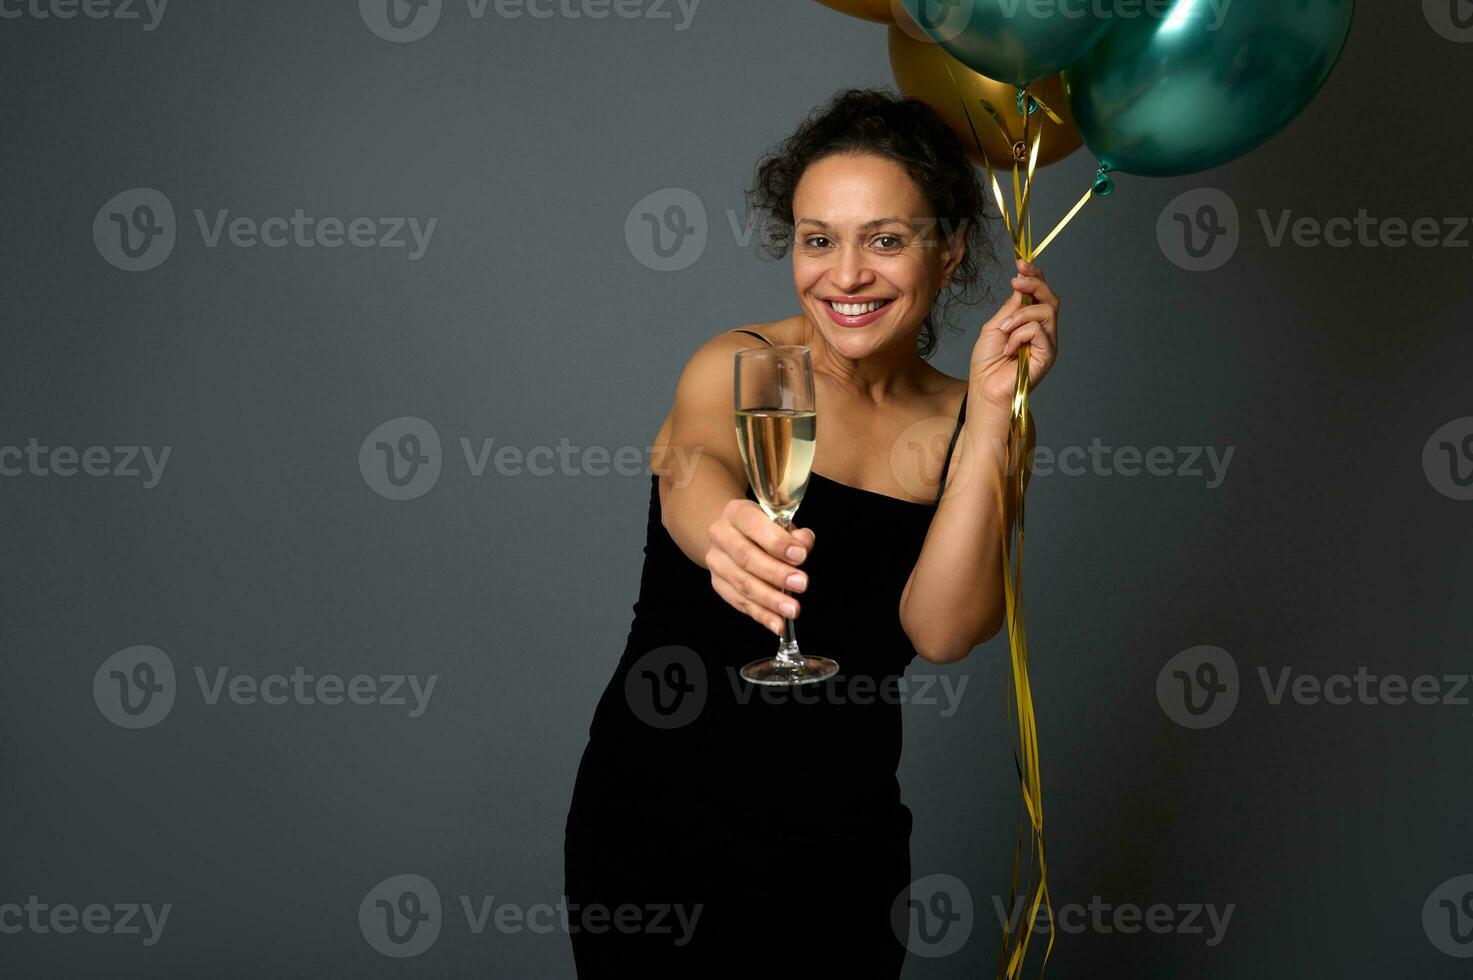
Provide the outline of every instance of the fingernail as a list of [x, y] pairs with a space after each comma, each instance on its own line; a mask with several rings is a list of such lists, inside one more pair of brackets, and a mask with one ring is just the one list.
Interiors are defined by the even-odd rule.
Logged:
[[1005, 331], [1009, 329], [1012, 325], [1012, 317], [1007, 317], [999, 325], [999, 329]]
[[806, 550], [797, 546], [790, 546], [786, 553], [789, 560], [795, 562], [801, 562], [806, 556]]
[[789, 575], [786, 579], [786, 584], [790, 589], [797, 590], [802, 590], [806, 585], [806, 578], [800, 573], [795, 572]]
[[790, 619], [794, 617], [797, 613], [797, 609], [796, 605], [790, 602], [785, 602], [780, 604], [780, 609], [783, 614]]

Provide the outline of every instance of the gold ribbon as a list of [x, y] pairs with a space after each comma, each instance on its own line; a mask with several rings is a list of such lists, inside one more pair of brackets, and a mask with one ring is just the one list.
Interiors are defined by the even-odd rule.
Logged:
[[[1024, 804], [1020, 821], [996, 977], [1000, 980], [1017, 980], [1021, 977], [1034, 927], [1042, 906], [1047, 905], [1049, 939], [1039, 968], [1041, 977], [1056, 939], [1048, 893], [1037, 733], [1028, 669], [1027, 639], [1021, 591], [1025, 496], [1034, 437], [1029, 411], [1029, 345], [1024, 344], [1017, 353], [1017, 373], [1001, 494], [1003, 582], [1018, 730], [1014, 759]], [[1031, 201], [1043, 126], [1029, 127], [1034, 105], [1056, 121], [1058, 116], [1025, 88], [1018, 95], [1024, 122], [1024, 144], [1029, 147], [1025, 172], [1013, 161], [1013, 209], [1010, 215], [1000, 184], [984, 152], [988, 181], [1018, 257], [1032, 263], [1093, 197], [1109, 191], [1097, 182], [1035, 248], [1033, 243]], [[976, 143], [981, 145], [972, 116], [949, 65], [946, 65]], [[1008, 129], [989, 104], [978, 103], [1006, 135]], [[1026, 915], [1015, 916], [1021, 886], [1028, 899]], [[1031, 296], [1023, 294], [1022, 305], [1031, 305]]]

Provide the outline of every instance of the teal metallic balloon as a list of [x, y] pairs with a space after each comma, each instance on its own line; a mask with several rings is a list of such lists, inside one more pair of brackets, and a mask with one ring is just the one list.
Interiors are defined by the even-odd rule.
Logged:
[[1085, 143], [1107, 169], [1148, 176], [1174, 176], [1207, 170], [1241, 156], [1270, 139], [1304, 109], [1328, 78], [1345, 44], [1353, 16], [1354, 0], [1161, 0], [1157, 13], [1127, 20], [1118, 16], [1102, 40], [1064, 75], [1067, 99]]
[[[1112, 22], [1112, 13], [1122, 0], [898, 0], [907, 13], [926, 34], [967, 67], [990, 78], [1024, 87], [1068, 68], [1098, 42]], [[909, 32], [915, 31], [912, 25], [901, 24]], [[1124, 0], [1126, 4], [1153, 0]]]

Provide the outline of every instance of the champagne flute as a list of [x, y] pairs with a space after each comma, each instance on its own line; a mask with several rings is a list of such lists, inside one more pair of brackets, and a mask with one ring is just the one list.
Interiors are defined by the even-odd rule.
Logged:
[[[767, 515], [790, 532], [809, 480], [816, 443], [816, 400], [810, 348], [790, 345], [745, 349], [737, 352], [734, 361], [734, 390], [736, 433], [748, 478], [757, 501]], [[756, 684], [779, 686], [813, 683], [834, 675], [839, 668], [835, 660], [800, 653], [792, 620], [785, 617], [782, 639], [775, 657], [750, 662], [739, 671], [742, 677]]]

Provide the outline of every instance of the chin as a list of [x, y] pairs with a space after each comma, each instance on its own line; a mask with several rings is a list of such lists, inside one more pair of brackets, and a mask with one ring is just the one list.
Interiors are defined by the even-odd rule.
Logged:
[[830, 325], [822, 331], [826, 343], [832, 350], [851, 360], [858, 360], [887, 347], [898, 339], [893, 333], [876, 331], [871, 328], [847, 329]]

